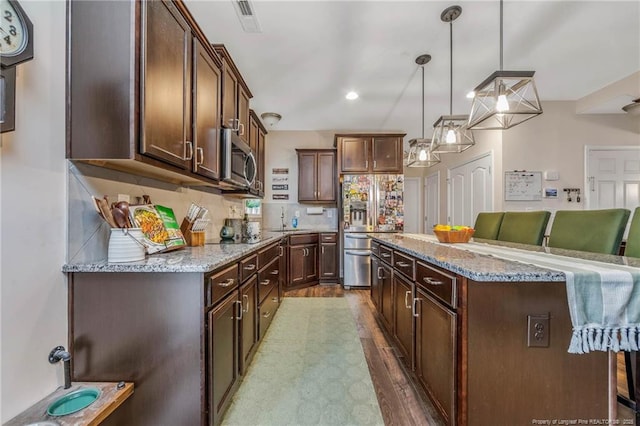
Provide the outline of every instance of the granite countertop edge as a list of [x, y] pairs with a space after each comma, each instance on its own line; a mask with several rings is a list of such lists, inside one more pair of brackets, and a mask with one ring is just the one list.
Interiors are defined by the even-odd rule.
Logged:
[[160, 253], [146, 256], [144, 260], [136, 262], [118, 263], [110, 263], [105, 260], [90, 262], [67, 263], [62, 266], [62, 273], [78, 273], [82, 272], [93, 273], [152, 273], [157, 272], [174, 273], [203, 273], [210, 272], [253, 252], [276, 242], [287, 235], [306, 233], [338, 232], [338, 229], [331, 230], [297, 229], [299, 230], [269, 231], [263, 232], [261, 242], [250, 244], [208, 244], [198, 247], [186, 247], [166, 253]]
[[478, 282], [564, 282], [566, 278], [563, 272], [477, 253], [458, 248], [451, 244], [440, 244], [424, 240], [410, 234], [390, 235], [383, 235], [371, 233], [371, 238], [391, 247], [446, 270]]

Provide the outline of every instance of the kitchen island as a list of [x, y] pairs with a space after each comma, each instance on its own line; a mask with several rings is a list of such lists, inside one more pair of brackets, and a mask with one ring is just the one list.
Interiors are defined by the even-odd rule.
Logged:
[[[484, 254], [471, 251], [472, 244], [441, 244], [432, 236], [371, 234], [374, 240], [372, 261], [374, 281], [370, 295], [378, 310], [380, 321], [390, 335], [407, 368], [414, 371], [418, 382], [440, 413], [446, 424], [467, 425], [523, 425], [546, 421], [576, 421], [605, 421], [608, 417], [608, 359], [606, 351], [580, 355], [567, 353], [572, 334], [564, 275], [561, 271], [506, 259], [491, 254], [490, 245], [482, 243]], [[621, 265], [640, 266], [640, 262], [616, 256], [580, 253], [555, 249], [553, 254]], [[544, 256], [548, 249], [510, 244], [502, 244], [506, 247], [533, 249]]]

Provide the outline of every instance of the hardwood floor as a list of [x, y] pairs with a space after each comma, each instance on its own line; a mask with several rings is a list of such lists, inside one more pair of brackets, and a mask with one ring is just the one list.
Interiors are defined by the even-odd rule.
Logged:
[[369, 290], [350, 290], [346, 291], [339, 285], [319, 285], [296, 290], [285, 291], [284, 297], [345, 297], [349, 303], [355, 319], [365, 355], [384, 421], [387, 426], [400, 425], [439, 426], [444, 424], [439, 418], [434, 408], [428, 403], [423, 402], [428, 400], [422, 391], [414, 385], [411, 372], [407, 371], [389, 342], [389, 338], [379, 325], [376, 319], [374, 307], [370, 300]]

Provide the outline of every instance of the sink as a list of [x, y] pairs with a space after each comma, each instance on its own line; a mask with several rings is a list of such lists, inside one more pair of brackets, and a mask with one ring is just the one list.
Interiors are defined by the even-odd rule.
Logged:
[[267, 231], [272, 232], [288, 232], [299, 231], [303, 231], [305, 232], [310, 231], [310, 229], [296, 228], [292, 228], [286, 227], [288, 228], [275, 228], [267, 229]]
[[55, 400], [54, 402], [50, 404], [47, 410], [47, 414], [54, 416], [62, 416], [77, 412], [87, 407], [94, 402], [100, 397], [101, 392], [98, 388], [92, 387], [87, 388], [83, 388], [69, 393]]

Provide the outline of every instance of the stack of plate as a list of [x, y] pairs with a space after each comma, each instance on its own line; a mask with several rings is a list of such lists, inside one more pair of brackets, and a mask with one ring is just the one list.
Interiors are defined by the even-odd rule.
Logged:
[[140, 242], [144, 239], [140, 228], [112, 228], [108, 248], [108, 262], [112, 263], [131, 262], [144, 260], [145, 256], [145, 250], [144, 245]]

